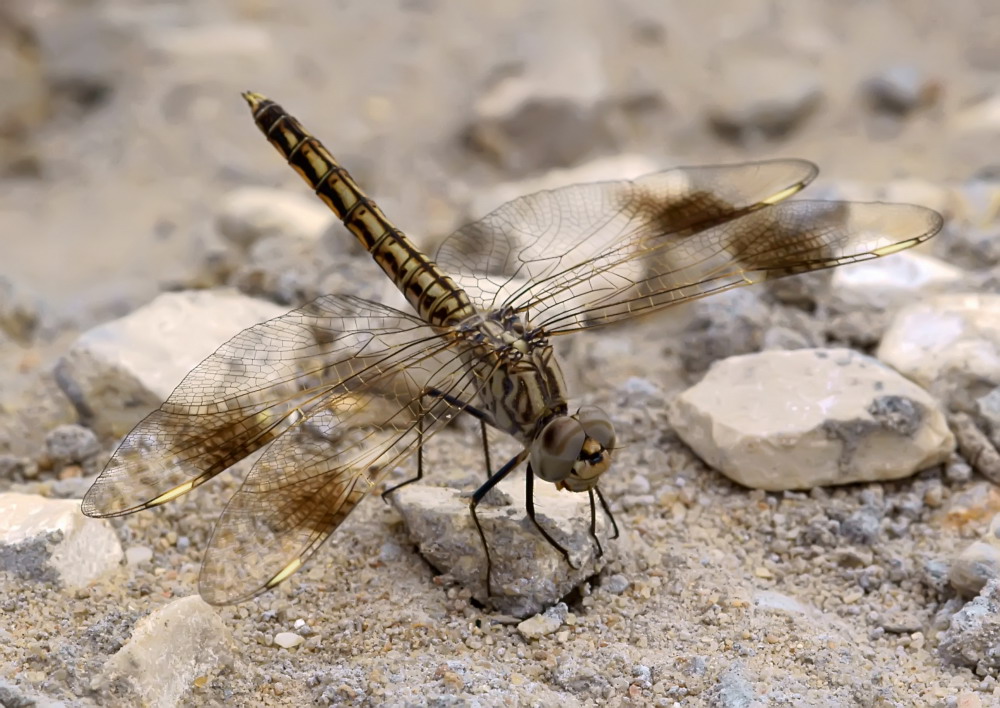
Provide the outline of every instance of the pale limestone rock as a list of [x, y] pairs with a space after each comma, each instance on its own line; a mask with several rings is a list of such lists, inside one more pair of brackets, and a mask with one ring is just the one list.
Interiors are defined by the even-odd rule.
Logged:
[[221, 235], [229, 241], [241, 247], [247, 247], [264, 238], [274, 236], [289, 236], [313, 242], [313, 247], [335, 220], [334, 216], [326, 206], [309, 193], [261, 187], [245, 187], [234, 190], [224, 197], [216, 215], [216, 227]]
[[[478, 507], [477, 512], [489, 545], [493, 567], [491, 576], [492, 594], [487, 600], [485, 591], [486, 559], [469, 510], [469, 497], [456, 489], [409, 484], [392, 493], [388, 498], [403, 517], [410, 535], [426, 559], [441, 572], [449, 574], [498, 611], [518, 617], [526, 617], [542, 611], [602, 568], [618, 551], [623, 539], [609, 540], [610, 525], [597, 505], [597, 535], [605, 552], [603, 557], [597, 557], [595, 541], [589, 535], [590, 511], [588, 495], [556, 490], [551, 484], [537, 481], [533, 490], [537, 521], [568, 551], [576, 568], [570, 567], [559, 552], [550, 545], [532, 524], [525, 511], [524, 483], [519, 481], [499, 486], [505, 494], [487, 497]], [[490, 504], [491, 498], [503, 501], [504, 505]]]
[[874, 259], [834, 269], [830, 288], [831, 304], [836, 310], [848, 312], [856, 308], [893, 309], [912, 301], [917, 297], [940, 291], [948, 286], [961, 280], [964, 276], [963, 270], [938, 259], [911, 250], [896, 254], [891, 258]]
[[705, 461], [741, 485], [770, 490], [807, 489], [815, 486], [901, 478], [947, 459], [956, 444], [941, 409], [929, 394], [876, 360], [847, 349], [806, 349], [791, 351], [772, 351], [729, 358], [716, 364], [701, 382], [681, 394], [670, 407], [670, 421], [681, 438]]
[[877, 352], [877, 357], [932, 393], [950, 408], [971, 412], [975, 410], [975, 401], [1000, 384], [1000, 294], [943, 294], [908, 306], [898, 312], [885, 333]]
[[49, 499], [41, 496], [15, 493], [0, 493], [0, 594], [8, 592], [12, 584], [28, 581], [55, 582], [67, 588], [83, 587], [119, 566], [123, 557], [120, 541], [108, 521], [84, 517], [79, 500]]
[[144, 618], [137, 624], [129, 640], [105, 665], [93, 688], [121, 687], [123, 681], [139, 700], [139, 704], [161, 708], [179, 705], [196, 678], [210, 674], [221, 666], [232, 662], [232, 638], [229, 628], [213, 608], [196, 595], [175, 600]]
[[58, 366], [57, 375], [60, 385], [92, 428], [100, 435], [122, 436], [145, 414], [161, 404], [188, 372], [225, 342], [243, 329], [285, 313], [286, 308], [245, 296], [234, 291], [187, 291], [161, 294], [154, 301], [124, 317], [88, 330], [75, 341]]

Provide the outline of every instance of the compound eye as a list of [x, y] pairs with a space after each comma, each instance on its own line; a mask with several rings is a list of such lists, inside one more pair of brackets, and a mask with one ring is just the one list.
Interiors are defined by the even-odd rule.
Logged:
[[543, 480], [553, 483], [565, 480], [572, 472], [581, 452], [587, 435], [580, 422], [573, 418], [563, 416], [550, 421], [532, 443], [530, 458], [533, 472]]
[[610, 451], [614, 450], [616, 441], [615, 431], [608, 415], [601, 409], [595, 406], [588, 405], [580, 408], [574, 417], [579, 421], [587, 436], [598, 442], [606, 450]]

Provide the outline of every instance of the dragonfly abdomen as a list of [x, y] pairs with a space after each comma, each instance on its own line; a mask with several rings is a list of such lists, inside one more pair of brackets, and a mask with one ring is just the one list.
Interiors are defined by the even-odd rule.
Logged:
[[319, 141], [279, 105], [259, 94], [247, 92], [244, 97], [252, 109], [255, 122], [271, 143], [372, 255], [374, 259], [393, 281], [421, 317], [432, 325], [441, 326], [453, 325], [475, 313], [475, 309], [464, 291], [387, 219], [375, 202], [367, 197], [348, 172]]

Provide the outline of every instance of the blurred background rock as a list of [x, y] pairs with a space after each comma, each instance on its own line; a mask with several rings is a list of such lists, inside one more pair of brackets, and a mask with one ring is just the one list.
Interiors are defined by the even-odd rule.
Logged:
[[317, 132], [398, 223], [427, 244], [474, 215], [467, 207], [483, 189], [611, 155], [641, 154], [656, 167], [794, 155], [818, 162], [825, 178], [878, 183], [905, 176], [941, 184], [997, 173], [1000, 160], [1000, 6], [990, 0], [941, 5], [930, 0], [903, 3], [739, 0], [696, 3], [566, 1], [545, 3], [412, 0], [390, 3], [258, 0], [199, 0], [150, 4], [121, 0], [4, 0], [0, 13], [0, 272], [54, 316], [84, 327], [135, 308], [171, 282], [186, 282], [211, 251], [212, 217], [223, 195], [238, 186], [293, 186], [297, 179], [260, 140], [238, 92], [250, 88], [274, 97]]

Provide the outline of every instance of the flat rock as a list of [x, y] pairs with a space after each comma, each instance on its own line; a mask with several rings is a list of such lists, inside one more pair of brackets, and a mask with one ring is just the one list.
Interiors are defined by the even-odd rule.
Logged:
[[728, 358], [713, 366], [702, 381], [678, 396], [670, 407], [669, 418], [677, 433], [702, 459], [734, 481], [752, 488], [771, 490], [806, 489], [823, 485], [897, 479], [946, 460], [956, 444], [940, 407], [928, 393], [874, 359], [846, 349], [804, 349], [792, 351], [772, 351]]
[[896, 314], [887, 330], [877, 351], [877, 357], [932, 393], [951, 409], [974, 413], [977, 399], [987, 394], [1000, 384], [1000, 294], [942, 294], [905, 307]]
[[105, 665], [93, 688], [115, 694], [113, 700], [122, 701], [118, 694], [123, 690], [132, 701], [138, 697], [140, 704], [165, 708], [181, 704], [182, 697], [191, 687], [196, 678], [208, 675], [232, 662], [232, 638], [229, 628], [214, 609], [196, 595], [175, 600], [152, 613], [137, 623], [130, 639]]
[[123, 436], [143, 415], [159, 405], [190, 370], [240, 330], [285, 313], [286, 308], [230, 291], [186, 291], [159, 295], [154, 301], [124, 317], [91, 329], [76, 339], [56, 369], [59, 383], [90, 428], [100, 435]]
[[[558, 601], [583, 581], [597, 573], [615, 553], [622, 539], [608, 540], [609, 525], [599, 507], [597, 533], [605, 552], [604, 557], [597, 557], [595, 542], [589, 535], [590, 509], [587, 495], [556, 490], [551, 484], [536, 483], [534, 493], [536, 518], [557, 541], [568, 550], [576, 568], [570, 567], [561, 554], [546, 541], [527, 516], [523, 483], [500, 485], [509, 504], [497, 506], [480, 503], [477, 513], [488, 542], [492, 561], [491, 595], [487, 602], [497, 611], [518, 617], [525, 617], [539, 613]], [[481, 601], [486, 602], [486, 561], [482, 545], [469, 510], [469, 497], [456, 489], [410, 483], [390, 495], [391, 502], [403, 517], [411, 537], [417, 543], [421, 553], [439, 571], [449, 574], [470, 590]]]
[[122, 548], [116, 533], [107, 521], [84, 517], [79, 500], [57, 500], [29, 494], [0, 493], [0, 588], [9, 591], [13, 585], [25, 582], [54, 582], [66, 588], [83, 587], [119, 566], [123, 558]]
[[916, 298], [939, 292], [963, 279], [966, 273], [961, 269], [934, 257], [910, 250], [896, 254], [891, 258], [879, 258], [834, 269], [831, 282], [829, 303], [836, 311], [849, 312], [858, 308], [891, 309], [911, 302]]

